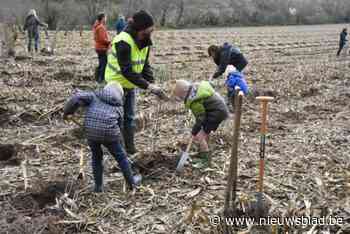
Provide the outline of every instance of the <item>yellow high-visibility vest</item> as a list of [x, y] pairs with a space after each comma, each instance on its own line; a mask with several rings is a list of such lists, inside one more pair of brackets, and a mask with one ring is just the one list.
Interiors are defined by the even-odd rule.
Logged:
[[131, 58], [132, 68], [133, 72], [141, 74], [143, 70], [146, 60], [149, 49], [149, 47], [146, 47], [141, 50], [139, 49], [131, 35], [125, 32], [122, 32], [113, 38], [111, 52], [108, 55], [108, 62], [105, 71], [105, 79], [108, 84], [113, 81], [117, 81], [123, 88], [130, 89], [138, 87], [129, 81], [122, 75], [118, 60], [116, 53], [116, 49], [114, 45], [119, 42], [122, 41], [126, 42], [131, 48]]

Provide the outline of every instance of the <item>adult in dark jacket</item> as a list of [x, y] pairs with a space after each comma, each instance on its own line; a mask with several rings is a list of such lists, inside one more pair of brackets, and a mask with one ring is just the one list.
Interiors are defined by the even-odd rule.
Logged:
[[193, 84], [184, 80], [177, 80], [175, 86], [173, 93], [176, 99], [184, 102], [186, 108], [192, 112], [196, 120], [192, 128], [192, 137], [195, 142], [199, 143], [200, 149], [199, 157], [206, 163], [208, 163], [210, 156], [208, 142], [210, 132], [215, 132], [219, 126], [229, 115], [229, 111], [223, 98], [213, 88], [209, 82], [205, 81]]
[[222, 75], [225, 71], [228, 65], [232, 65], [240, 72], [242, 72], [245, 67], [247, 66], [248, 62], [247, 60], [241, 52], [238, 47], [231, 45], [227, 43], [223, 43], [225, 44], [222, 46], [211, 45], [208, 49], [208, 53], [218, 67], [217, 70], [212, 77], [213, 79], [217, 78]]
[[114, 157], [117, 161], [121, 169], [127, 184], [132, 188], [140, 183], [141, 179], [141, 176], [134, 176], [123, 147], [120, 126], [122, 125], [123, 117], [123, 91], [120, 85], [113, 82], [107, 85], [106, 85], [104, 89], [93, 92], [88, 92], [78, 91], [73, 96], [66, 104], [64, 108], [64, 119], [67, 119], [69, 115], [74, 114], [79, 107], [82, 106], [86, 108], [84, 123], [85, 134], [88, 141], [88, 144], [92, 152], [92, 165], [95, 184], [95, 192], [103, 192], [103, 152], [101, 146], [104, 145]]
[[115, 26], [117, 33], [118, 34], [124, 30], [127, 26], [127, 23], [124, 17], [125, 16], [120, 15], [118, 19]]
[[132, 19], [127, 28], [113, 39], [111, 51], [108, 56], [108, 63], [106, 68], [105, 77], [107, 83], [115, 81], [119, 82], [123, 88], [125, 93], [124, 110], [124, 124], [123, 133], [126, 149], [129, 154], [133, 154], [136, 153], [136, 148], [134, 142], [135, 129], [136, 125], [135, 121], [136, 103], [135, 101], [136, 97], [135, 89], [137, 88], [150, 90], [154, 94], [160, 96], [163, 94], [161, 89], [157, 86], [153, 84], [154, 80], [153, 73], [149, 64], [149, 58], [150, 48], [152, 44], [151, 35], [154, 29], [153, 17], [144, 11], [139, 11], [133, 15]]
[[40, 35], [39, 32], [39, 26], [45, 27], [46, 28], [48, 27], [47, 24], [41, 22], [37, 16], [36, 11], [33, 9], [31, 9], [27, 15], [24, 26], [24, 31], [27, 31], [28, 37], [28, 52], [31, 52], [32, 44], [33, 39], [34, 41], [34, 43], [35, 51], [38, 52], [39, 46]]
[[342, 50], [348, 41], [347, 36], [347, 28], [344, 28], [342, 32], [340, 34], [339, 48], [337, 54], [337, 56], [339, 56]]

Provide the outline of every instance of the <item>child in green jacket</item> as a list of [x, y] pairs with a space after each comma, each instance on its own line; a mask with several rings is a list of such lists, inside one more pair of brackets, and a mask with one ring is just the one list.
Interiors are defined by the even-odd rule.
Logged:
[[193, 83], [183, 80], [177, 80], [175, 86], [173, 93], [174, 97], [179, 101], [183, 101], [186, 108], [191, 110], [196, 120], [194, 125], [192, 128], [192, 136], [194, 141], [199, 143], [200, 150], [199, 157], [208, 162], [210, 156], [209, 151], [208, 141], [210, 133], [216, 131], [219, 126], [229, 115], [229, 111], [225, 102], [221, 95], [216, 92], [209, 82], [203, 81], [197, 84]]

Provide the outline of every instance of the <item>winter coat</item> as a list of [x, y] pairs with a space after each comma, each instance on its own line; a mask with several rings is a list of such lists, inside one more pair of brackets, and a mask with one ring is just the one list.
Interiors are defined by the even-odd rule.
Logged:
[[347, 32], [343, 31], [342, 32], [340, 35], [340, 45], [343, 45], [344, 46], [348, 40], [347, 39]]
[[28, 35], [31, 37], [38, 37], [39, 35], [39, 26], [41, 26], [45, 27], [46, 25], [39, 20], [35, 15], [30, 15], [26, 17], [24, 27], [24, 31], [28, 30]]
[[246, 96], [248, 94], [249, 90], [247, 83], [243, 74], [243, 73], [237, 71], [235, 72], [230, 72], [228, 76], [225, 83], [230, 92], [235, 90], [235, 86], [238, 86], [243, 92]]
[[227, 43], [226, 43], [221, 47], [220, 47], [217, 53], [214, 57], [214, 62], [217, 64], [218, 68], [214, 75], [213, 74], [213, 78], [216, 78], [222, 75], [225, 71], [227, 66], [229, 65], [233, 65], [237, 70], [241, 72], [245, 68], [248, 63], [248, 62], [244, 56], [238, 48], [234, 46]]
[[225, 120], [229, 115], [229, 111], [226, 104], [224, 100], [213, 88], [208, 81], [203, 81], [198, 84], [192, 85], [185, 99], [185, 104], [186, 108], [190, 109], [194, 115], [196, 119], [196, 121], [192, 129], [192, 135], [196, 135], [201, 129], [208, 134], [212, 131], [216, 130], [221, 122]]
[[64, 114], [65, 116], [73, 114], [80, 106], [86, 107], [86, 110], [84, 120], [84, 127], [86, 138], [90, 140], [103, 143], [108, 142], [114, 142], [120, 139], [121, 134], [120, 126], [122, 126], [123, 116], [123, 100], [119, 100], [111, 91], [105, 89], [93, 92], [86, 92], [78, 90], [70, 99], [66, 104], [64, 108]]
[[109, 49], [110, 43], [110, 42], [107, 30], [105, 25], [102, 23], [98, 21], [97, 20], [93, 26], [93, 29], [95, 45], [95, 49], [99, 51], [106, 51]]

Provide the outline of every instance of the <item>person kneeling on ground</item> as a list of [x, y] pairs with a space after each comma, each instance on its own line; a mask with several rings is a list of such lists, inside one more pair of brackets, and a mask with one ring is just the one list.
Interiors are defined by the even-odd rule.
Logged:
[[173, 95], [177, 101], [184, 101], [185, 107], [191, 110], [195, 117], [196, 121], [192, 129], [192, 135], [194, 142], [198, 143], [200, 147], [200, 151], [199, 156], [202, 164], [208, 166], [210, 162], [210, 155], [208, 143], [210, 133], [216, 131], [220, 124], [229, 117], [229, 112], [224, 100], [213, 88], [209, 82], [203, 81], [198, 84], [193, 84], [184, 80], [177, 80], [174, 88]]
[[123, 90], [117, 82], [111, 82], [102, 89], [92, 92], [77, 91], [69, 100], [65, 105], [63, 118], [67, 120], [69, 115], [74, 114], [80, 106], [86, 107], [84, 123], [84, 128], [88, 143], [89, 146], [92, 152], [92, 166], [95, 183], [95, 192], [103, 192], [103, 152], [101, 146], [104, 145], [117, 161], [121, 169], [125, 179], [130, 189], [132, 189], [141, 183], [141, 176], [138, 175], [134, 176], [122, 143], [120, 128], [123, 118]]

